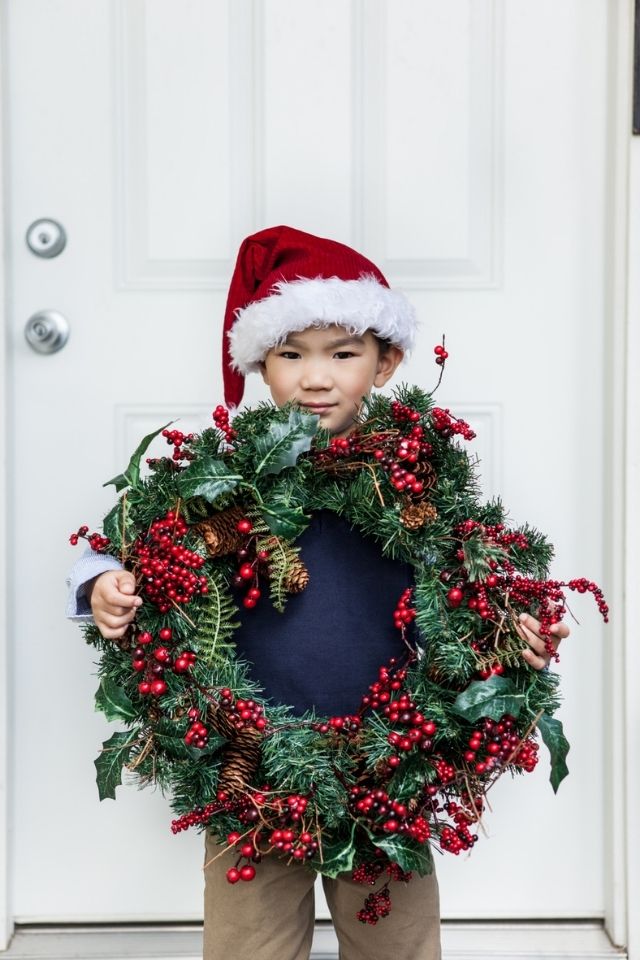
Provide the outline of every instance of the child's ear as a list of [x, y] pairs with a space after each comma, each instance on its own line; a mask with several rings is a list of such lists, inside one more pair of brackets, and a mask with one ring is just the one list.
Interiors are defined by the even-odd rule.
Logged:
[[266, 385], [269, 386], [269, 381], [266, 364], [264, 360], [259, 362], [259, 370], [263, 380]]
[[375, 377], [373, 382], [376, 387], [383, 387], [393, 375], [404, 357], [404, 351], [396, 345], [390, 344], [385, 350], [380, 352], [377, 365]]

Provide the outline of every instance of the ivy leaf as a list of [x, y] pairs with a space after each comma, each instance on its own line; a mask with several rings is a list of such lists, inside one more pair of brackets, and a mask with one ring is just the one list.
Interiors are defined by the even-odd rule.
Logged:
[[277, 474], [284, 468], [295, 465], [300, 454], [309, 450], [311, 442], [317, 431], [320, 417], [315, 414], [307, 414], [295, 409], [289, 412], [288, 421], [271, 423], [267, 432], [258, 437], [255, 442], [257, 461], [254, 474]]
[[234, 474], [223, 461], [207, 457], [195, 462], [180, 475], [178, 481], [178, 490], [185, 499], [200, 496], [212, 503], [223, 494], [232, 491], [242, 479], [240, 474]]
[[140, 443], [133, 454], [124, 473], [118, 475], [103, 484], [102, 486], [115, 485], [117, 493], [128, 486], [134, 487], [138, 484], [140, 477], [140, 461], [142, 457], [155, 437], [175, 421], [170, 421], [155, 431], [145, 436]]
[[350, 837], [335, 841], [331, 844], [327, 844], [323, 845], [323, 859], [322, 874], [333, 879], [342, 873], [352, 870], [355, 853], [354, 836], [355, 823], [351, 829]]
[[97, 773], [96, 779], [100, 800], [107, 798], [115, 799], [115, 788], [121, 784], [121, 775], [123, 766], [128, 760], [136, 738], [129, 732], [117, 732], [108, 740], [102, 743], [102, 751], [94, 762]]
[[291, 508], [281, 505], [264, 504], [260, 511], [265, 521], [274, 535], [290, 540], [294, 540], [301, 534], [308, 524], [308, 518], [301, 507]]
[[550, 753], [551, 765], [550, 782], [554, 791], [557, 792], [559, 785], [569, 772], [566, 762], [566, 757], [571, 746], [564, 735], [562, 722], [551, 717], [547, 713], [542, 713], [537, 724], [543, 739]]
[[456, 699], [452, 707], [453, 711], [472, 723], [483, 717], [488, 717], [497, 721], [507, 712], [517, 718], [524, 703], [525, 695], [517, 690], [512, 680], [493, 673], [487, 680], [472, 682]]
[[133, 704], [120, 685], [104, 676], [95, 695], [95, 703], [96, 709], [102, 712], [108, 720], [136, 720], [137, 714]]
[[433, 861], [429, 844], [419, 845], [397, 835], [391, 835], [384, 837], [380, 837], [369, 832], [371, 839], [375, 846], [385, 851], [391, 861], [396, 863], [405, 871], [416, 871], [421, 876], [433, 873]]

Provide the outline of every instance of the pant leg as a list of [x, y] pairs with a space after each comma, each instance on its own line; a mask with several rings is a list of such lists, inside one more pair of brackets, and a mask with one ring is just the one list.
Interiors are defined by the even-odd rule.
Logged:
[[240, 881], [232, 885], [226, 880], [226, 870], [236, 862], [232, 850], [210, 862], [223, 849], [212, 836], [207, 834], [205, 848], [204, 934], [203, 960], [309, 960], [314, 928], [314, 872], [298, 864], [289, 865], [269, 855], [256, 866], [256, 876], [251, 882]]
[[407, 883], [392, 881], [389, 888], [391, 896], [391, 910], [388, 916], [380, 919], [376, 925], [365, 924], [355, 918], [367, 895], [378, 887], [353, 882], [350, 872], [332, 880], [323, 877], [323, 885], [340, 945], [340, 960], [429, 960], [441, 960], [439, 895], [435, 871], [424, 878], [414, 874], [412, 880]]

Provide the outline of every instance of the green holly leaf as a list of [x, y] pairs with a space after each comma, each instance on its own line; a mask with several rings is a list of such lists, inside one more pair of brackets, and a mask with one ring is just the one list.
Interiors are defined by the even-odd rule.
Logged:
[[115, 732], [111, 738], [103, 743], [101, 752], [94, 762], [97, 773], [96, 779], [100, 800], [107, 798], [115, 799], [115, 788], [121, 784], [121, 777], [122, 769], [128, 760], [135, 741], [135, 736], [130, 732]]
[[114, 547], [119, 550], [121, 543], [121, 530], [120, 526], [121, 516], [121, 501], [118, 501], [106, 516], [103, 522], [103, 534], [108, 537]]
[[118, 475], [103, 484], [102, 486], [115, 485], [117, 493], [128, 486], [134, 487], [138, 484], [140, 477], [140, 462], [142, 457], [155, 437], [175, 421], [170, 421], [155, 431], [145, 436], [136, 449], [130, 460], [125, 472]]
[[232, 491], [242, 479], [240, 474], [234, 474], [224, 462], [210, 457], [206, 457], [196, 461], [184, 471], [180, 475], [178, 479], [178, 490], [185, 499], [200, 496], [212, 503], [223, 494]]
[[562, 722], [549, 716], [543, 712], [536, 724], [550, 753], [551, 765], [550, 782], [554, 791], [557, 792], [559, 785], [569, 772], [566, 762], [566, 757], [570, 748], [570, 744], [564, 736]]
[[154, 733], [154, 743], [172, 759], [196, 761], [214, 754], [228, 741], [223, 737], [216, 735], [210, 735], [206, 747], [200, 749], [186, 744], [183, 737]]
[[136, 720], [137, 714], [133, 704], [120, 685], [108, 678], [103, 677], [95, 696], [95, 703], [96, 709], [102, 712], [108, 720]]
[[320, 416], [313, 414], [307, 414], [293, 408], [289, 413], [288, 421], [271, 423], [267, 432], [256, 438], [255, 445], [257, 459], [255, 474], [276, 474], [286, 467], [294, 466], [300, 454], [309, 450], [313, 438], [317, 432]]
[[290, 540], [294, 540], [301, 534], [308, 524], [309, 520], [301, 507], [292, 508], [277, 504], [263, 504], [260, 511], [265, 521], [274, 535]]
[[488, 717], [497, 721], [507, 712], [517, 718], [525, 700], [525, 695], [517, 690], [511, 679], [494, 674], [486, 680], [472, 682], [456, 699], [452, 707], [453, 711], [471, 722], [475, 722], [482, 717]]
[[354, 835], [355, 825], [353, 823], [349, 837], [335, 840], [333, 843], [323, 845], [323, 863], [319, 868], [322, 874], [330, 878], [334, 878], [343, 873], [352, 870], [355, 853]]
[[405, 872], [414, 871], [423, 876], [433, 872], [433, 860], [429, 844], [418, 844], [398, 835], [391, 835], [383, 837], [368, 833], [375, 846], [383, 850], [388, 856], [390, 861], [397, 863]]

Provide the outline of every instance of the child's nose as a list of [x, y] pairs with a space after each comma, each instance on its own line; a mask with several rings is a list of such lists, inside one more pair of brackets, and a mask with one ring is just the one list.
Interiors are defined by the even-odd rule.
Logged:
[[327, 365], [321, 362], [314, 362], [310, 361], [305, 363], [302, 371], [300, 384], [302, 388], [306, 390], [325, 389], [329, 388], [332, 384], [331, 375]]

